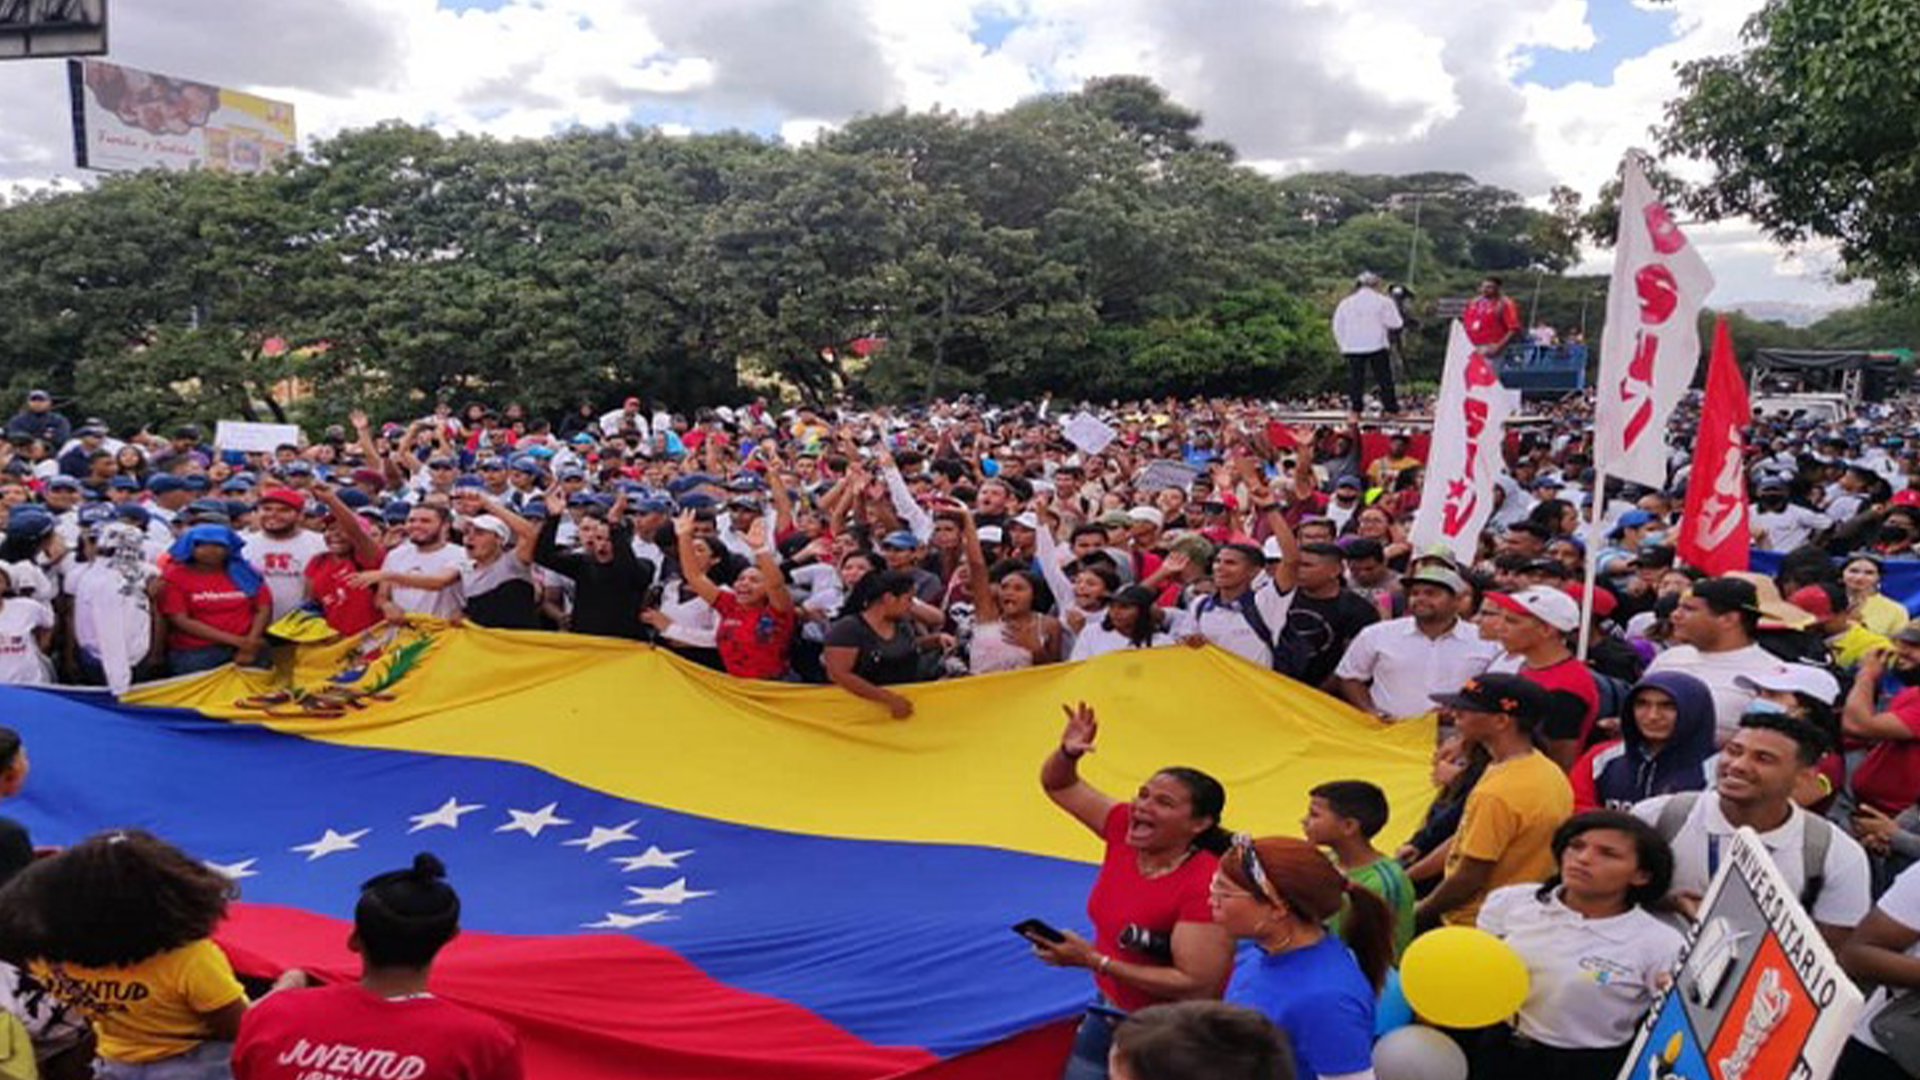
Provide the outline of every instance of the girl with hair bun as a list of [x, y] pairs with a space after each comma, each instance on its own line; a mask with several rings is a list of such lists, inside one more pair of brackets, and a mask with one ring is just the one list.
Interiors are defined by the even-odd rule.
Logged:
[[416, 1080], [520, 1080], [524, 1072], [515, 1034], [499, 1021], [435, 997], [428, 987], [431, 966], [438, 953], [459, 934], [460, 901], [438, 857], [421, 852], [407, 868], [378, 875], [362, 885], [348, 946], [363, 958], [359, 982], [277, 992], [248, 1011], [232, 1056], [236, 1080], [296, 1080], [329, 1072], [327, 1062], [339, 1047], [351, 1047], [355, 1054], [392, 1063], [388, 1074]]
[[[1221, 858], [1210, 889], [1213, 920], [1234, 937], [1258, 947], [1241, 955], [1224, 1000], [1257, 1009], [1288, 1035], [1299, 1080], [1371, 1075], [1375, 1001], [1394, 955], [1393, 916], [1384, 901], [1372, 891], [1354, 883], [1311, 842], [1291, 837], [1252, 838], [1241, 833]], [[1329, 922], [1344, 911], [1343, 940], [1329, 929]]]

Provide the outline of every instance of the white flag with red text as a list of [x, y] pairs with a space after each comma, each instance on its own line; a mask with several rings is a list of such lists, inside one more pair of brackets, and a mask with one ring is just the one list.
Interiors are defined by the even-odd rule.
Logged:
[[1668, 449], [1666, 436], [1669, 419], [1691, 383], [1699, 364], [1698, 314], [1715, 281], [1702, 258], [1651, 191], [1637, 154], [1629, 154], [1624, 166], [1615, 266], [1611, 280], [1596, 388], [1595, 427], [1595, 464], [1608, 475], [1664, 490], [1667, 482]]
[[1459, 320], [1451, 324], [1447, 357], [1435, 409], [1430, 453], [1422, 494], [1409, 539], [1416, 554], [1444, 547], [1465, 566], [1475, 562], [1480, 533], [1494, 509], [1496, 481], [1503, 467], [1502, 444], [1506, 419], [1518, 410], [1521, 395], [1502, 386], [1492, 361], [1472, 346]]

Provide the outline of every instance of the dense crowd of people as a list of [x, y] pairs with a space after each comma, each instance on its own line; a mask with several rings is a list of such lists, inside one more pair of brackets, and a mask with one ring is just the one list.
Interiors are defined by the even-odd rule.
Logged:
[[[1920, 842], [1920, 625], [1881, 585], [1920, 561], [1920, 428], [1910, 407], [1875, 404], [1851, 422], [1761, 416], [1748, 437], [1754, 547], [1782, 553], [1778, 573], [1707, 576], [1675, 556], [1691, 439], [1675, 436], [1668, 487], [1594, 486], [1588, 405], [1575, 397], [1510, 429], [1492, 517], [1471, 559], [1409, 542], [1422, 497], [1425, 435], [1389, 420], [1300, 424], [1286, 418], [1350, 401], [937, 402], [923, 407], [718, 407], [684, 415], [638, 399], [544, 419], [512, 404], [471, 404], [378, 423], [359, 413], [310, 443], [245, 453], [210, 446], [195, 426], [127, 431], [68, 419], [37, 391], [11, 421], [0, 459], [0, 680], [127, 686], [147, 678], [268, 662], [280, 623], [305, 612], [342, 636], [422, 616], [505, 630], [574, 632], [645, 641], [737, 678], [830, 683], [901, 720], [914, 711], [902, 685], [1156, 648], [1210, 645], [1392, 723], [1438, 714], [1433, 803], [1417, 832], [1392, 852], [1373, 846], [1391, 810], [1379, 789], [1359, 778], [1326, 777], [1288, 836], [1227, 833], [1228, 792], [1204, 772], [1170, 767], [1123, 799], [1090, 788], [1076, 770], [1098, 733], [1093, 709], [1077, 705], [1041, 776], [1045, 793], [1108, 846], [1089, 909], [1094, 934], [1035, 935], [1043, 960], [1092, 972], [1099, 999], [1081, 1026], [1068, 1076], [1186, 1076], [1154, 1069], [1217, 1044], [1308, 1078], [1369, 1076], [1383, 990], [1410, 941], [1435, 926], [1477, 926], [1505, 940], [1528, 966], [1533, 990], [1509, 1023], [1457, 1035], [1478, 1077], [1612, 1076], [1675, 960], [1724, 836], [1752, 826], [1849, 972], [1891, 994], [1920, 987]], [[0, 834], [15, 897], [88, 916], [86, 874], [149, 875], [157, 894], [183, 897], [154, 925], [93, 941], [84, 923], [10, 927], [17, 976], [92, 1020], [108, 1069], [207, 1051], [209, 1068], [280, 1077], [247, 1047], [247, 1026], [315, 1040], [274, 996], [250, 1010], [205, 950], [195, 874], [157, 839], [112, 833], [44, 860]], [[98, 1012], [82, 990], [160, 963], [184, 972], [182, 996], [131, 1025]], [[1863, 1021], [1839, 1075], [1904, 1076]], [[426, 862], [364, 895], [441, 893]], [[59, 1055], [72, 1017], [26, 1016], [45, 1058]], [[1370, 337], [1352, 347], [1355, 396], [1373, 362]], [[423, 972], [432, 950], [389, 965], [373, 950], [368, 967]], [[1590, 957], [1609, 965], [1603, 982], [1582, 975]]]

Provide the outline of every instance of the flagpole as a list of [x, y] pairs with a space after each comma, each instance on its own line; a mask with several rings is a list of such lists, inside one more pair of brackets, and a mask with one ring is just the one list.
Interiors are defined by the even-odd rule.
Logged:
[[1600, 553], [1601, 529], [1606, 475], [1604, 463], [1596, 451], [1594, 458], [1595, 477], [1593, 493], [1590, 500], [1585, 557], [1583, 594], [1581, 598], [1581, 615], [1576, 655], [1580, 663], [1586, 664], [1590, 650], [1591, 636], [1590, 629], [1597, 583], [1598, 558]]

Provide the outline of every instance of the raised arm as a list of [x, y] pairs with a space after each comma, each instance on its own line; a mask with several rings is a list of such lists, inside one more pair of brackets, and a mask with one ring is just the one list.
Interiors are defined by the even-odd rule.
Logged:
[[709, 604], [714, 604], [721, 590], [709, 578], [704, 567], [699, 564], [698, 554], [693, 543], [693, 529], [698, 517], [694, 511], [684, 509], [674, 518], [676, 546], [682, 575], [686, 585]]
[[507, 524], [515, 537], [515, 552], [522, 563], [532, 564], [540, 536], [540, 529], [499, 500], [489, 495], [483, 497], [483, 503], [489, 512]]
[[1067, 721], [1059, 743], [1043, 763], [1040, 778], [1043, 789], [1049, 798], [1096, 835], [1104, 835], [1105, 822], [1118, 801], [1101, 792], [1078, 775], [1078, 760], [1093, 751], [1098, 729], [1097, 718], [1092, 707], [1081, 701], [1074, 705], [1062, 705]]
[[894, 509], [904, 523], [923, 544], [932, 536], [934, 523], [931, 515], [915, 500], [890, 451], [885, 450], [883, 445], [879, 459], [883, 477]]
[[961, 517], [963, 535], [962, 544], [968, 568], [968, 585], [975, 606], [976, 622], [992, 622], [999, 618], [997, 598], [988, 577], [988, 569], [976, 522], [970, 509], [961, 504], [956, 511]]
[[793, 611], [795, 606], [776, 550], [769, 538], [769, 529], [767, 519], [763, 518], [755, 521], [750, 528], [746, 538], [755, 555], [756, 566], [761, 572], [768, 595], [769, 606], [775, 611], [784, 612]]
[[341, 500], [332, 485], [317, 482], [312, 488], [313, 492], [328, 509], [333, 520], [338, 523], [352, 548], [355, 565], [362, 567], [376, 566], [383, 560], [384, 551], [357, 514]]

